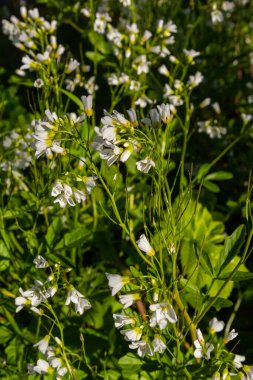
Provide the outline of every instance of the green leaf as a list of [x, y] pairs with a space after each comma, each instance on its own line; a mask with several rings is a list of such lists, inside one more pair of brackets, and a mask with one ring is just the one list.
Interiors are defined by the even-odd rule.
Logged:
[[[226, 299], [219, 297], [215, 302], [213, 306], [216, 310], [217, 311], [218, 311], [222, 308], [230, 307], [233, 306], [233, 302], [227, 299]], [[210, 300], [212, 299], [211, 297]]]
[[[245, 281], [252, 280], [253, 278], [253, 273], [249, 272], [242, 271], [238, 271], [232, 276], [231, 281]], [[225, 280], [230, 276], [231, 272], [227, 272], [223, 274], [218, 279]]]
[[85, 54], [87, 58], [89, 58], [92, 62], [97, 63], [105, 59], [106, 57], [103, 55], [97, 52], [89, 51], [88, 50]]
[[69, 267], [74, 268], [75, 266], [69, 258], [63, 255], [57, 254], [57, 255], [55, 254], [47, 253], [45, 256], [46, 259], [52, 261], [54, 263], [59, 264], [66, 268], [67, 267]]
[[62, 222], [60, 217], [56, 217], [53, 221], [48, 228], [45, 238], [48, 245], [51, 247], [54, 241], [58, 234], [59, 236], [61, 232], [63, 225], [62, 227]]
[[6, 343], [8, 341], [12, 338], [13, 334], [13, 332], [8, 328], [4, 326], [0, 326], [0, 344]]
[[201, 165], [198, 171], [197, 178], [200, 179], [201, 179], [206, 176], [206, 175], [209, 171], [210, 169], [210, 165], [208, 163], [204, 163], [206, 164]]
[[93, 46], [95, 46], [98, 51], [103, 54], [109, 54], [111, 50], [110, 46], [106, 41], [103, 36], [99, 34], [94, 31], [90, 31], [88, 34], [89, 39]]
[[62, 240], [53, 248], [56, 250], [67, 248], [81, 247], [80, 246], [86, 241], [90, 239], [91, 235], [91, 231], [88, 230], [83, 227], [79, 227], [69, 233], [66, 233]]
[[130, 270], [133, 276], [137, 278], [137, 277], [141, 277], [144, 275], [133, 266], [130, 266]]
[[79, 106], [79, 108], [83, 109], [83, 104], [82, 102], [77, 96], [70, 92], [66, 90], [61, 88], [60, 91], [64, 94], [70, 99], [77, 105]]
[[220, 189], [217, 185], [212, 182], [205, 180], [203, 182], [203, 186], [207, 189], [212, 192], [217, 193], [221, 190]]
[[8, 268], [10, 264], [10, 255], [8, 250], [6, 246], [2, 240], [0, 240], [0, 272], [1, 272]]
[[228, 180], [233, 178], [233, 174], [229, 172], [223, 171], [220, 171], [212, 173], [207, 176], [206, 176], [205, 180], [209, 181], [216, 180], [216, 181], [223, 180]]
[[137, 372], [145, 362], [138, 357], [134, 354], [133, 353], [129, 353], [122, 357], [118, 360], [118, 364], [123, 370], [131, 373], [132, 372]]
[[221, 252], [220, 261], [220, 268], [218, 272], [219, 275], [223, 269], [230, 263], [232, 259], [240, 253], [240, 250], [245, 240], [246, 234], [246, 229], [245, 225], [240, 225], [230, 236], [226, 238], [223, 251]]

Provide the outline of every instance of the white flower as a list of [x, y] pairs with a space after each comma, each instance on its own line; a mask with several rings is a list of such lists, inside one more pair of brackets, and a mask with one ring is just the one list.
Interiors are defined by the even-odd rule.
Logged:
[[43, 284], [40, 280], [39, 282], [36, 279], [35, 284], [32, 288], [25, 291], [23, 291], [21, 287], [19, 290], [22, 296], [16, 297], [15, 301], [15, 305], [17, 306], [16, 312], [18, 313], [21, 310], [26, 306], [30, 307], [30, 309], [38, 314], [40, 314], [40, 310], [36, 308], [41, 304], [41, 302], [47, 301], [45, 300], [51, 296], [47, 294], [45, 287], [44, 289]]
[[57, 197], [54, 203], [59, 203], [60, 207], [64, 208], [68, 203], [71, 207], [75, 206], [75, 203], [72, 197], [74, 197], [74, 198], [77, 203], [81, 203], [81, 202], [86, 200], [86, 195], [81, 191], [77, 189], [72, 190], [72, 189], [69, 185], [65, 184], [63, 185], [60, 181], [56, 181], [53, 187], [51, 194], [52, 196]]
[[150, 244], [148, 240], [144, 234], [142, 234], [139, 239], [139, 240], [136, 241], [136, 243], [140, 250], [144, 252], [149, 256], [153, 256], [155, 255], [155, 251], [154, 250]]
[[228, 334], [226, 334], [224, 339], [225, 343], [225, 344], [232, 340], [236, 338], [238, 334], [239, 333], [234, 330], [236, 329], [232, 329]]
[[65, 71], [67, 72], [65, 73], [70, 73], [78, 68], [76, 67], [79, 67], [80, 63], [76, 60], [72, 58], [71, 58], [67, 66], [66, 67]]
[[141, 160], [136, 162], [137, 170], [142, 171], [140, 172], [148, 173], [151, 168], [151, 167], [155, 167], [155, 164], [153, 160], [148, 158]]
[[40, 88], [44, 86], [44, 81], [40, 78], [39, 78], [35, 80], [34, 83], [34, 87], [36, 88]]
[[172, 305], [167, 302], [162, 302], [164, 303], [159, 303], [150, 305], [150, 310], [153, 311], [152, 315], [150, 319], [150, 326], [152, 327], [156, 327], [154, 326], [158, 325], [160, 330], [164, 330], [167, 326], [167, 322], [169, 321], [171, 323], [176, 323], [177, 321], [177, 317]]
[[233, 363], [234, 367], [236, 367], [238, 369], [242, 367], [242, 362], [244, 362], [246, 358], [245, 356], [241, 355], [235, 355], [234, 360], [233, 358]]
[[75, 306], [75, 311], [81, 315], [83, 314], [85, 310], [87, 310], [91, 308], [91, 305], [89, 301], [85, 299], [85, 297], [78, 291], [74, 288], [71, 288], [68, 293], [65, 305], [69, 305], [71, 301]]
[[151, 104], [154, 102], [145, 95], [143, 95], [135, 101], [135, 104], [141, 106], [139, 107], [144, 108], [148, 105], [146, 104]]
[[141, 338], [143, 328], [142, 326], [140, 327], [136, 327], [133, 329], [129, 329], [120, 331], [120, 332], [123, 336], [124, 334], [125, 340], [130, 341], [139, 341]]
[[48, 335], [47, 334], [44, 338], [37, 343], [32, 346], [34, 347], [38, 347], [38, 349], [41, 353], [45, 354], [47, 350], [49, 344], [50, 336]]
[[92, 190], [96, 185], [96, 184], [95, 180], [96, 182], [97, 177], [93, 176], [89, 176], [91, 177], [86, 177], [84, 178], [83, 176], [83, 181], [85, 185], [86, 191], [87, 189], [88, 194], [90, 194]]
[[93, 28], [97, 33], [104, 34], [107, 24], [107, 23], [111, 21], [111, 18], [107, 12], [102, 12], [104, 13], [97, 12], [95, 17], [96, 17]]
[[192, 49], [191, 50], [183, 49], [184, 52], [190, 64], [194, 64], [194, 58], [200, 55], [200, 53]]
[[225, 323], [223, 321], [219, 321], [215, 316], [213, 319], [211, 319], [209, 323], [211, 334], [214, 334], [216, 332], [220, 332], [224, 329]]
[[48, 262], [41, 256], [40, 255], [36, 257], [33, 261], [34, 265], [35, 263], [35, 268], [37, 269], [42, 268], [46, 268], [48, 266]]
[[88, 117], [92, 116], [93, 112], [92, 106], [92, 102], [93, 98], [92, 95], [88, 95], [86, 98], [86, 96], [82, 96], [81, 99], [84, 105], [84, 110], [86, 114]]
[[197, 338], [194, 342], [195, 349], [194, 353], [194, 357], [198, 359], [204, 357], [209, 360], [210, 359], [210, 355], [214, 348], [214, 345], [209, 343], [205, 343], [203, 336], [199, 328], [196, 332], [197, 334]]
[[134, 324], [136, 322], [135, 319], [126, 315], [120, 314], [113, 314], [114, 321], [115, 327], [119, 329], [120, 328], [128, 324]]
[[151, 62], [147, 61], [146, 55], [142, 54], [144, 55], [140, 55], [137, 59], [135, 59], [134, 63], [134, 67], [135, 67], [137, 71], [137, 75], [141, 75], [143, 73], [148, 73], [149, 71], [149, 67], [150, 63]]
[[121, 276], [117, 274], [113, 274], [105, 273], [107, 278], [109, 282], [109, 286], [113, 296], [122, 289], [123, 286], [130, 282], [130, 278], [126, 276]]
[[37, 362], [37, 366], [36, 364], [33, 368], [34, 372], [36, 372], [40, 374], [44, 374], [52, 372], [52, 368], [50, 366], [48, 362], [42, 359], [39, 359]]
[[146, 355], [151, 356], [153, 356], [153, 351], [149, 342], [145, 339], [140, 341], [134, 342], [132, 342], [129, 346], [130, 349], [137, 349], [137, 352], [138, 356], [143, 357]]
[[190, 74], [188, 83], [191, 89], [192, 89], [196, 87], [203, 81], [204, 77], [201, 72], [196, 72], [195, 75], [191, 75]]
[[173, 116], [172, 109], [171, 111], [171, 106], [168, 104], [162, 104], [157, 106], [159, 112], [162, 120], [165, 124], [167, 124], [172, 121]]
[[119, 298], [120, 304], [121, 302], [124, 306], [124, 309], [129, 307], [136, 301], [140, 299], [140, 295], [137, 293], [132, 294], [120, 295]]
[[223, 14], [222, 12], [214, 7], [214, 8], [211, 13], [211, 16], [212, 22], [214, 25], [217, 24], [222, 23], [224, 19]]
[[211, 98], [206, 98], [200, 103], [199, 107], [201, 108], [204, 108], [211, 104]]
[[91, 10], [88, 8], [82, 8], [81, 10], [80, 8], [80, 13], [84, 15], [84, 16], [88, 18], [91, 17]]
[[147, 125], [151, 128], [151, 127], [158, 128], [161, 124], [161, 118], [159, 112], [158, 113], [157, 109], [151, 109], [149, 113], [150, 118], [146, 118], [142, 119], [142, 122]]
[[156, 334], [154, 340], [153, 339], [152, 344], [154, 348], [154, 352], [157, 352], [161, 354], [165, 351], [166, 347], [167, 349], [166, 345], [161, 338], [160, 335]]
[[81, 191], [77, 189], [73, 191], [73, 195], [75, 199], [77, 202], [78, 203], [84, 202], [86, 199], [86, 195]]

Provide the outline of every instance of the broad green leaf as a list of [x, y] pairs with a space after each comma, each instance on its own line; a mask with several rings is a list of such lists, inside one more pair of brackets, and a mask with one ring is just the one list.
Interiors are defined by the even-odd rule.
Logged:
[[245, 225], [240, 225], [230, 236], [226, 238], [223, 251], [222, 252], [220, 258], [220, 267], [218, 271], [218, 274], [230, 263], [232, 259], [240, 253], [240, 250], [245, 240], [246, 234], [246, 229]]
[[60, 91], [64, 94], [70, 99], [77, 105], [79, 106], [79, 108], [83, 109], [84, 106], [83, 105], [82, 101], [75, 95], [69, 91], [66, 90], [61, 88]]
[[89, 51], [88, 50], [85, 54], [87, 58], [89, 58], [92, 62], [97, 63], [105, 59], [106, 57], [103, 55], [97, 52]]
[[220, 189], [217, 185], [212, 182], [205, 180], [203, 182], [203, 186], [207, 189], [212, 192], [217, 193], [221, 190]]
[[205, 180], [210, 181], [214, 180], [215, 181], [224, 180], [228, 180], [233, 178], [233, 174], [229, 172], [223, 171], [217, 171], [219, 172], [210, 173], [210, 174], [206, 176]]
[[137, 372], [145, 362], [138, 357], [134, 354], [133, 353], [129, 353], [119, 359], [118, 364], [123, 370], [131, 373], [132, 372]]
[[66, 248], [70, 248], [79, 247], [83, 245], [85, 241], [89, 240], [91, 236], [91, 231], [86, 229], [85, 227], [79, 227], [72, 231], [73, 232], [66, 233], [62, 240], [53, 248], [56, 250], [62, 249]]

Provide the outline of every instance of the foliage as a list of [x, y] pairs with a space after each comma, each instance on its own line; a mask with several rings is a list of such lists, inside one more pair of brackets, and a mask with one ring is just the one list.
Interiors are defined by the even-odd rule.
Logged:
[[34, 7], [21, 6], [17, 16], [9, 15], [5, 6], [1, 44], [19, 49], [21, 55], [10, 64], [7, 59], [0, 73], [2, 78], [0, 104], [1, 146], [0, 268], [1, 276], [0, 332], [1, 353], [0, 372], [2, 379], [93, 379], [229, 379], [233, 374], [235, 379], [252, 379], [253, 368], [243, 363], [252, 361], [252, 347], [239, 341], [233, 325], [240, 330], [239, 308], [242, 303], [245, 308], [252, 302], [253, 267], [250, 261], [253, 230], [251, 209], [252, 117], [252, 4], [248, 0], [224, 1], [191, 1], [139, 0], [62, 2], [37, 0]]

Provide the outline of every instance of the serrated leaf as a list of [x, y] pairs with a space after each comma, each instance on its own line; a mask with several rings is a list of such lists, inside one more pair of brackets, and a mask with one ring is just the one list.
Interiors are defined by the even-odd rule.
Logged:
[[205, 180], [209, 181], [216, 180], [214, 181], [224, 180], [228, 180], [233, 178], [233, 174], [229, 172], [223, 171], [219, 171], [210, 174], [206, 176]]
[[218, 193], [220, 190], [220, 189], [217, 185], [212, 182], [205, 180], [203, 182], [203, 186], [210, 191], [214, 193]]
[[246, 234], [246, 229], [245, 225], [240, 225], [230, 236], [226, 238], [223, 251], [221, 252], [220, 261], [220, 267], [218, 273], [218, 274], [222, 272], [226, 266], [230, 263], [232, 259], [240, 253], [240, 250], [245, 240]]

